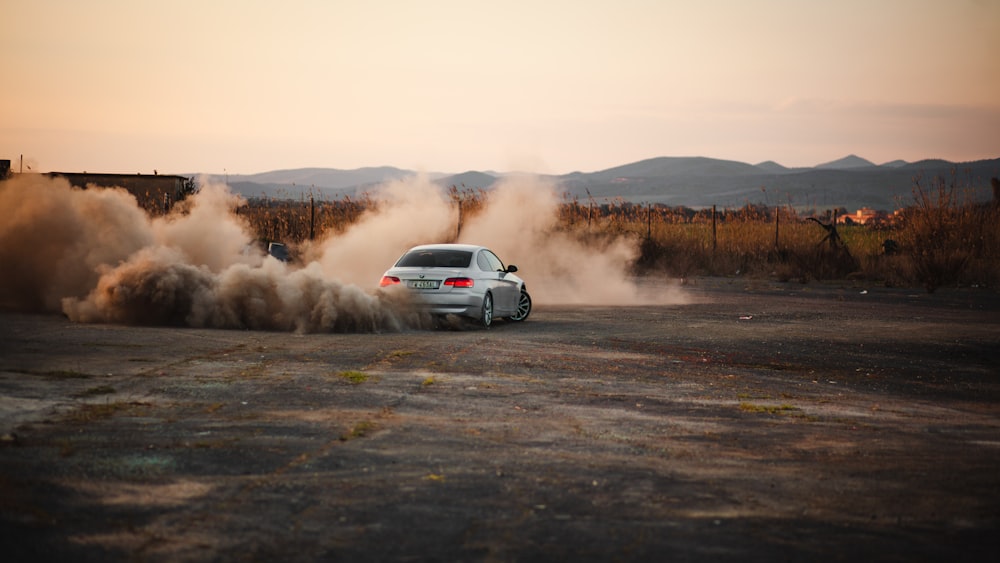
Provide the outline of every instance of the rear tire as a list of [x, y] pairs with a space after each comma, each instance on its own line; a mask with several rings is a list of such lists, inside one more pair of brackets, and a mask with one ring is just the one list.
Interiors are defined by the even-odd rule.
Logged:
[[491, 293], [486, 293], [483, 300], [480, 323], [484, 328], [488, 328], [492, 325], [493, 317], [493, 299]]
[[509, 317], [509, 320], [519, 322], [524, 321], [530, 314], [532, 303], [530, 296], [526, 290], [522, 289], [519, 298], [517, 308], [514, 314]]

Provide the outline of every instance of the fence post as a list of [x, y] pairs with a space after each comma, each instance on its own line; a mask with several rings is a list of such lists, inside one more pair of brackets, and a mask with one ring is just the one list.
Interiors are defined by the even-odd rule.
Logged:
[[775, 249], [779, 249], [779, 232], [780, 212], [780, 208], [776, 206], [775, 211], [775, 234], [774, 245]]
[[651, 204], [647, 204], [647, 234], [646, 239], [651, 241], [651, 217], [652, 211]]
[[315, 207], [314, 196], [310, 196], [310, 230], [309, 239], [314, 241], [315, 235]]
[[712, 251], [714, 255], [717, 245], [717, 228], [716, 209], [716, 205], [712, 205]]

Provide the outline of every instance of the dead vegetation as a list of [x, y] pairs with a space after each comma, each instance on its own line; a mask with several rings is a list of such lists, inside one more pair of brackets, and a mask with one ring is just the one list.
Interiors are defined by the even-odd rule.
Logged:
[[[812, 280], [860, 279], [887, 286], [924, 287], [928, 292], [944, 286], [989, 287], [1000, 286], [1000, 203], [982, 203], [981, 190], [961, 181], [956, 173], [950, 178], [914, 179], [911, 201], [902, 201], [895, 219], [870, 225], [837, 223], [834, 210], [806, 216], [789, 205], [774, 207], [751, 203], [736, 209], [694, 209], [653, 204], [637, 204], [620, 200], [602, 203], [566, 198], [559, 211], [557, 228], [597, 248], [608, 241], [624, 237], [635, 241], [639, 251], [632, 270], [637, 275], [667, 276], [684, 280], [694, 276], [745, 276], [806, 283]], [[292, 245], [344, 232], [366, 212], [376, 212], [380, 203], [368, 195], [331, 201], [252, 199], [237, 210], [261, 242], [280, 241]], [[455, 233], [461, 232], [462, 222], [480, 212], [486, 204], [485, 190], [452, 187], [448, 195], [459, 210]]]

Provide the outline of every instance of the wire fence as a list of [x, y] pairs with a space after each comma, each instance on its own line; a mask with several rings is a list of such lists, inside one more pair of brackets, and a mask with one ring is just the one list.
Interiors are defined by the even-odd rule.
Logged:
[[[914, 203], [893, 219], [863, 225], [838, 222], [837, 212], [805, 218], [791, 208], [748, 204], [742, 207], [696, 209], [619, 201], [602, 202], [565, 199], [558, 209], [557, 229], [569, 233], [584, 241], [622, 237], [634, 240], [639, 252], [633, 267], [636, 275], [661, 275], [685, 279], [697, 275], [766, 277], [784, 281], [856, 279], [893, 286], [923, 286], [930, 291], [948, 285], [1000, 287], [1000, 207], [995, 203], [974, 203], [953, 184], [936, 181], [927, 186], [915, 185]], [[314, 198], [298, 201], [252, 198], [237, 211], [261, 241], [279, 241], [293, 246], [344, 232], [367, 211], [377, 212], [378, 202], [367, 196], [320, 201]], [[458, 211], [455, 232], [484, 208], [487, 198], [484, 190], [451, 188], [450, 196]]]

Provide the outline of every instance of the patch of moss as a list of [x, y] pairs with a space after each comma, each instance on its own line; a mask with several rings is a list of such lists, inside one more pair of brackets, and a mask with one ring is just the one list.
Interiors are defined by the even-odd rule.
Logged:
[[800, 409], [791, 405], [786, 404], [778, 405], [762, 405], [746, 402], [741, 402], [739, 405], [740, 410], [747, 412], [773, 414], [788, 414], [799, 411]]
[[345, 379], [352, 384], [360, 384], [368, 380], [369, 376], [365, 373], [361, 371], [353, 370], [346, 370], [338, 373], [337, 376]]

